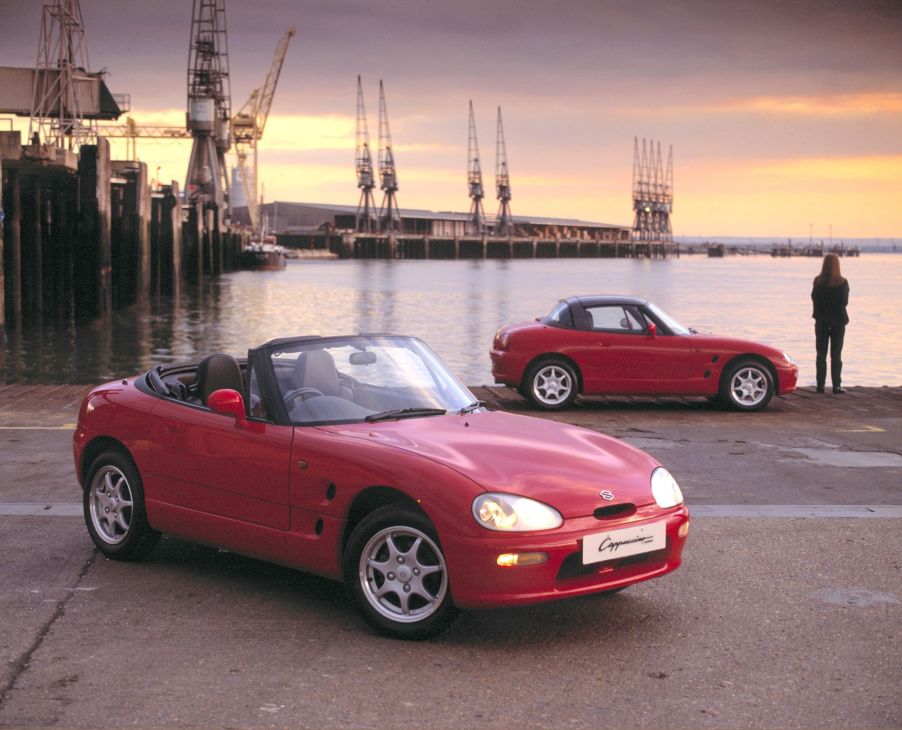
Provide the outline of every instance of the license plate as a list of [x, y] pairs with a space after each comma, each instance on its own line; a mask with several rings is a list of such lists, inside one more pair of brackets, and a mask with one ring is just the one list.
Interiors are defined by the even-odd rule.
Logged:
[[583, 540], [583, 550], [582, 554], [583, 564], [588, 564], [621, 558], [666, 548], [666, 526], [664, 521], [645, 525], [608, 531], [587, 536]]

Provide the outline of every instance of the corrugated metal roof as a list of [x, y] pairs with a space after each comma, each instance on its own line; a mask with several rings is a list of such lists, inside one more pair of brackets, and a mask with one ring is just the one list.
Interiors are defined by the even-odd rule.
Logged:
[[[578, 219], [563, 219], [544, 217], [520, 216], [513, 216], [513, 223], [553, 226], [592, 228], [606, 228], [631, 229], [629, 225], [614, 224], [597, 222], [591, 222]], [[445, 211], [438, 212], [418, 209], [399, 209], [399, 213], [402, 218], [449, 221], [469, 221], [469, 214]], [[357, 207], [352, 205], [344, 205], [290, 202], [286, 201], [275, 201], [264, 206], [299, 207], [310, 209], [317, 209], [335, 214], [345, 214], [356, 215]], [[491, 219], [486, 222], [491, 224]]]

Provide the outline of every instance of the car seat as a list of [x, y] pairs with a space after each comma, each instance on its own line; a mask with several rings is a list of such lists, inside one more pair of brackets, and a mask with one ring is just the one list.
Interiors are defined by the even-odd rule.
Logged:
[[208, 398], [214, 391], [225, 388], [235, 390], [243, 394], [243, 380], [240, 368], [236, 360], [229, 355], [221, 353], [214, 353], [204, 358], [198, 366], [196, 378], [196, 386], [197, 396], [203, 404], [207, 405]]

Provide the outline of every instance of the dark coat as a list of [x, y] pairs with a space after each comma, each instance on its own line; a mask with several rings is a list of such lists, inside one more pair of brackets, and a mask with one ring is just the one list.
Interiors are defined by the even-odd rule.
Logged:
[[844, 278], [840, 285], [834, 286], [814, 284], [811, 295], [813, 303], [813, 312], [812, 316], [818, 324], [840, 325], [848, 324], [849, 320], [846, 308], [848, 304], [849, 294], [849, 283]]

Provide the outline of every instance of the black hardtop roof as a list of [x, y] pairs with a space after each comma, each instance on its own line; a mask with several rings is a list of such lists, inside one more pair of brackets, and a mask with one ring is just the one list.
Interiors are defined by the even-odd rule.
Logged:
[[569, 303], [577, 302], [584, 306], [617, 305], [631, 305], [636, 306], [649, 304], [647, 300], [641, 298], [618, 295], [590, 295], [586, 296], [573, 296], [561, 301], [566, 301]]

